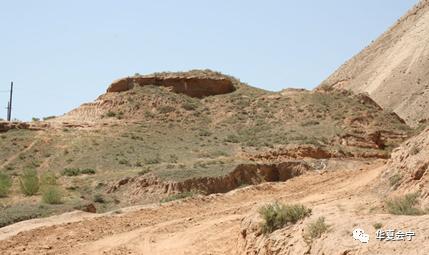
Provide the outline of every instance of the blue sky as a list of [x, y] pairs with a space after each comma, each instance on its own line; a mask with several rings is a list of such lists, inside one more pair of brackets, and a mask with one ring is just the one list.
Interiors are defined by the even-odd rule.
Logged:
[[14, 117], [23, 120], [52, 115], [60, 115], [86, 102], [91, 101], [104, 92], [112, 80], [138, 72], [142, 74], [160, 71], [181, 71], [199, 68], [208, 68], [230, 74], [254, 86], [275, 91], [288, 87], [314, 88], [345, 61], [357, 53], [383, 32], [417, 2], [417, 0], [326, 0], [322, 1], [274, 0], [261, 1], [257, 0], [232, 0], [204, 1], [198, 0], [166, 1], [100, 0], [84, 1], [80, 0], [70, 1], [47, 0], [33, 1], [14, 0], [0, 2], [0, 118], [6, 117], [7, 94], [1, 92], [7, 90], [11, 79], [16, 85]]

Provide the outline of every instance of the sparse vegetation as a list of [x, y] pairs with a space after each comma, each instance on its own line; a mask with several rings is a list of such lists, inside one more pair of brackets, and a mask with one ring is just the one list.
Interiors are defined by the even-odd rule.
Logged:
[[96, 173], [95, 169], [88, 168], [84, 169], [74, 168], [67, 168], [63, 170], [62, 175], [67, 176], [76, 176], [84, 174], [91, 175], [95, 174]]
[[112, 111], [108, 111], [106, 114], [107, 117], [115, 117], [116, 115], [116, 113]]
[[169, 113], [175, 111], [175, 108], [171, 106], [163, 106], [159, 108], [159, 112], [163, 114]]
[[2, 197], [6, 197], [8, 194], [12, 185], [12, 181], [10, 177], [11, 176], [9, 176], [5, 174], [0, 172], [0, 198]]
[[146, 174], [150, 172], [152, 170], [148, 167], [147, 167], [145, 168], [144, 168], [138, 172], [138, 175], [141, 176]]
[[46, 117], [43, 118], [44, 121], [56, 118], [56, 116], [48, 116]]
[[395, 188], [399, 185], [402, 178], [402, 175], [399, 173], [395, 173], [395, 174], [389, 177], [389, 183], [391, 187]]
[[93, 175], [96, 173], [95, 169], [87, 168], [80, 170], [81, 175], [82, 174]]
[[17, 222], [36, 218], [41, 217], [48, 215], [48, 212], [44, 208], [37, 205], [21, 204], [17, 204], [17, 205], [9, 207], [3, 208], [0, 211], [0, 227], [3, 227]]
[[57, 185], [57, 178], [53, 172], [47, 171], [49, 172], [46, 172], [41, 175], [40, 182], [42, 186], [55, 185]]
[[26, 169], [20, 178], [20, 187], [23, 194], [27, 196], [32, 196], [36, 194], [39, 190], [40, 187], [39, 178], [36, 170], [32, 169]]
[[152, 158], [148, 158], [144, 160], [144, 163], [147, 164], [159, 164], [161, 161], [160, 157], [158, 156], [160, 155], [156, 155], [156, 156]]
[[165, 198], [160, 201], [161, 203], [165, 203], [168, 202], [182, 199], [194, 196], [198, 193], [194, 191], [190, 191], [188, 192], [183, 192], [178, 194], [174, 194], [169, 196]]
[[229, 135], [225, 138], [226, 143], [227, 142], [234, 143], [239, 143], [239, 139], [236, 135], [232, 134], [231, 134]]
[[[101, 113], [105, 119], [90, 129], [66, 125], [53, 132], [42, 130], [38, 132], [22, 129], [10, 130], [0, 135], [0, 161], [4, 166], [2, 171], [11, 176], [16, 176], [16, 183], [20, 184], [21, 169], [36, 169], [40, 174], [40, 192], [42, 196], [49, 185], [57, 185], [63, 192], [64, 200], [62, 205], [52, 205], [59, 208], [66, 207], [70, 200], [77, 198], [91, 201], [95, 198], [94, 194], [105, 196], [108, 188], [99, 186], [95, 182], [115, 183], [129, 176], [144, 175], [148, 173], [163, 181], [184, 181], [194, 178], [217, 177], [227, 175], [239, 165], [250, 163], [243, 155], [264, 153], [269, 149], [276, 153], [277, 148], [306, 144], [313, 144], [319, 148], [323, 146], [328, 150], [335, 146], [335, 150], [346, 156], [369, 151], [360, 148], [336, 144], [336, 138], [345, 134], [361, 135], [348, 125], [344, 125], [345, 120], [365, 117], [372, 110], [368, 125], [373, 132], [381, 126], [386, 131], [396, 133], [408, 130], [404, 124], [390, 125], [397, 120], [389, 117], [387, 114], [363, 105], [353, 97], [334, 92], [324, 93], [291, 92], [281, 96], [277, 94], [246, 86], [235, 80], [236, 91], [228, 94], [207, 97], [199, 99], [182, 94], [175, 93], [165, 87], [155, 86], [135, 86], [132, 90], [110, 95], [106, 104], [89, 104], [84, 107], [96, 107], [94, 113]], [[123, 192], [118, 192], [115, 198], [109, 196], [106, 203], [97, 205], [101, 208], [109, 208], [113, 206], [125, 206], [129, 199], [122, 200]], [[186, 193], [165, 198], [164, 201], [179, 199], [190, 195]], [[399, 141], [386, 138], [389, 148], [393, 148]], [[14, 198], [19, 197], [17, 203], [35, 199], [24, 199], [14, 194], [15, 189], [10, 188]], [[248, 185], [248, 181], [238, 181], [239, 186]], [[128, 120], [122, 122], [115, 119], [124, 117]], [[379, 155], [382, 150], [373, 150]], [[97, 178], [85, 175], [95, 174]], [[44, 207], [51, 206], [43, 202]], [[129, 189], [125, 184], [123, 190]], [[79, 175], [85, 178], [74, 178]], [[84, 116], [91, 118], [91, 114]], [[9, 202], [9, 198], [3, 200]]]
[[418, 193], [411, 193], [404, 196], [400, 197], [393, 198], [387, 201], [386, 202], [386, 206], [389, 213], [396, 215], [421, 215], [426, 213], [423, 210], [416, 207], [418, 204]]
[[97, 203], [105, 203], [106, 201], [103, 195], [101, 194], [98, 194], [94, 195], [93, 201]]
[[411, 147], [410, 152], [410, 154], [413, 155], [415, 155], [419, 153], [420, 151], [419, 147], [417, 147], [419, 146], [415, 144]]
[[50, 204], [61, 204], [62, 202], [62, 192], [58, 186], [56, 185], [48, 185], [45, 187], [43, 187], [42, 197], [42, 201], [45, 203]]
[[195, 103], [191, 102], [186, 102], [182, 104], [182, 106], [185, 110], [189, 111], [193, 111], [193, 110], [197, 109], [198, 106]]
[[304, 235], [304, 240], [305, 238], [306, 242], [310, 242], [310, 243], [314, 240], [320, 238], [323, 234], [329, 230], [329, 224], [328, 226], [325, 222], [325, 218], [324, 217], [320, 217], [316, 220], [308, 224], [307, 225]]
[[263, 233], [268, 234], [266, 233], [271, 233], [276, 230], [282, 228], [288, 224], [295, 224], [299, 220], [305, 218], [311, 214], [311, 209], [306, 208], [304, 205], [297, 204], [291, 205], [286, 205], [275, 202], [276, 203], [269, 204], [259, 209], [259, 213], [264, 221], [262, 225], [262, 229]]
[[374, 229], [376, 229], [377, 230], [382, 228], [383, 226], [383, 224], [378, 222], [373, 224]]
[[76, 168], [66, 168], [65, 170], [64, 168], [62, 175], [67, 176], [78, 176], [80, 173], [80, 169]]

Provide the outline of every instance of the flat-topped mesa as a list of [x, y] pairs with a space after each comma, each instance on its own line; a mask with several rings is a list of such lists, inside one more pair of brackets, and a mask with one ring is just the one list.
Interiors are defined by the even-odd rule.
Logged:
[[128, 77], [120, 79], [112, 83], [106, 92], [114, 93], [126, 91], [131, 89], [136, 86], [144, 86], [151, 85], [169, 87], [173, 92], [185, 94], [191, 97], [203, 98], [203, 97], [215, 95], [231, 93], [236, 89], [234, 86], [232, 79], [228, 78], [228, 77], [218, 73], [210, 71], [192, 71], [188, 72], [168, 73], [157, 73], [149, 75]]

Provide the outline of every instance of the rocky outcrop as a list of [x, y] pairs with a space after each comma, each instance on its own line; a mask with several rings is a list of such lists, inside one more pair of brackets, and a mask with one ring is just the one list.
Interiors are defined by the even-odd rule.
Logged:
[[421, 201], [423, 205], [428, 206], [429, 204], [429, 128], [420, 134], [404, 143], [402, 146], [394, 150], [392, 157], [389, 161], [386, 167], [386, 171], [382, 177], [382, 186], [387, 188], [387, 192], [400, 195], [402, 194], [418, 192], [420, 195]]
[[393, 110], [410, 125], [416, 126], [421, 122], [429, 118], [429, 76], [429, 52], [427, 48], [429, 41], [429, 0], [423, 0], [411, 10], [386, 32], [370, 45], [357, 55], [348, 61], [318, 87], [319, 90], [345, 89], [357, 93], [368, 93], [370, 97], [385, 109]]
[[200, 73], [194, 74], [188, 73], [169, 73], [165, 74], [157, 74], [142, 76], [127, 77], [113, 82], [108, 89], [107, 92], [114, 93], [126, 91], [138, 86], [145, 86], [150, 85], [161, 86], [171, 88], [172, 92], [185, 94], [191, 97], [204, 98], [202, 97], [229, 93], [235, 90], [232, 80], [223, 76], [215, 76], [203, 75]]
[[140, 196], [147, 193], [170, 194], [192, 191], [197, 191], [205, 194], [224, 193], [232, 190], [244, 185], [252, 185], [267, 182], [283, 182], [300, 175], [313, 168], [304, 161], [287, 161], [277, 164], [243, 164], [239, 165], [232, 171], [228, 175], [216, 177], [208, 177], [194, 178], [179, 182], [169, 181], [163, 181], [151, 174], [143, 176], [133, 177], [127, 177], [120, 180], [109, 188], [108, 193], [118, 192], [122, 189], [127, 189], [129, 194], [133, 196]]

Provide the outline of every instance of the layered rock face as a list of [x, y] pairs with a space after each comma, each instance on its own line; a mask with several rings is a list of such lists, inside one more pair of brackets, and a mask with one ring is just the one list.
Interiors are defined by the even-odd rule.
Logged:
[[348, 61], [318, 87], [319, 90], [340, 89], [350, 90], [356, 93], [366, 92], [379, 104], [386, 109], [391, 109], [412, 126], [416, 126], [421, 122], [425, 122], [429, 117], [429, 24], [429, 0], [423, 0], [403, 17], [392, 27], [374, 42], [357, 55]]
[[129, 90], [136, 86], [144, 86], [151, 85], [169, 87], [173, 92], [185, 94], [191, 97], [204, 98], [202, 97], [229, 93], [235, 90], [233, 83], [230, 79], [221, 76], [207, 75], [201, 75], [201, 73], [194, 75], [187, 73], [170, 73], [166, 74], [157, 74], [142, 76], [127, 77], [113, 82], [108, 89], [107, 92], [120, 92]]
[[422, 204], [428, 206], [429, 202], [429, 128], [420, 134], [404, 143], [404, 144], [393, 152], [392, 156], [387, 165], [387, 170], [384, 175], [383, 178], [390, 190], [399, 194], [419, 192]]

